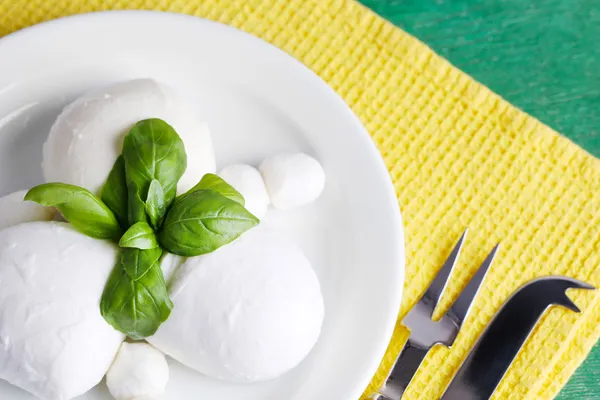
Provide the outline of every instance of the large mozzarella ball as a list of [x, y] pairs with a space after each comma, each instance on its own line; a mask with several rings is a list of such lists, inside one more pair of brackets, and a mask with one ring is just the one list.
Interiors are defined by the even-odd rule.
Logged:
[[65, 108], [55, 121], [43, 150], [43, 172], [47, 182], [63, 182], [84, 187], [96, 194], [99, 194], [116, 159], [121, 152], [123, 137], [136, 122], [150, 118], [161, 118], [174, 128], [182, 139], [188, 156], [187, 168], [178, 185], [178, 193], [185, 192], [197, 183], [203, 175], [215, 171], [215, 159], [210, 134], [206, 125], [198, 120], [193, 110], [168, 87], [149, 79], [140, 79], [115, 84], [83, 95]]
[[277, 155], [263, 161], [259, 167], [272, 203], [274, 207], [285, 210], [292, 209], [309, 203], [317, 199], [323, 191], [325, 184], [325, 174], [323, 169], [317, 160], [303, 153], [287, 153]]
[[320, 334], [324, 313], [323, 301], [318, 280], [307, 258], [295, 243], [277, 234], [271, 233], [262, 228], [255, 228], [234, 242], [207, 255], [189, 258], [180, 269], [170, 291], [174, 307], [170, 317], [148, 341], [162, 351], [188, 366], [211, 377], [234, 382], [257, 382], [277, 377], [298, 365], [307, 355], [315, 344]]
[[71, 399], [86, 392], [99, 383], [110, 366], [124, 338], [122, 334], [105, 322], [99, 311], [100, 299], [106, 282], [118, 259], [118, 249], [113, 243], [88, 237], [76, 231], [68, 223], [54, 222], [29, 222], [0, 230], [0, 378], [26, 390], [44, 400]]
[[161, 258], [160, 263], [161, 269], [165, 280], [168, 285], [172, 277], [187, 258], [180, 256], [164, 251]]
[[23, 190], [24, 191], [17, 191], [2, 197], [0, 197], [0, 229], [16, 225], [21, 223], [39, 221], [48, 221], [52, 220], [55, 214], [55, 208], [44, 207], [34, 202], [23, 200], [27, 191]]
[[143, 396], [159, 396], [164, 393], [169, 377], [169, 369], [168, 364], [163, 353], [146, 343], [129, 343], [125, 342], [122, 345], [115, 359], [106, 376], [106, 382], [110, 392], [116, 400], [129, 400]]
[[219, 172], [219, 176], [241, 193], [245, 201], [245, 208], [258, 218], [262, 219], [267, 211], [270, 201], [264, 182], [260, 173], [257, 169], [249, 165], [239, 164], [234, 164], [226, 167]]

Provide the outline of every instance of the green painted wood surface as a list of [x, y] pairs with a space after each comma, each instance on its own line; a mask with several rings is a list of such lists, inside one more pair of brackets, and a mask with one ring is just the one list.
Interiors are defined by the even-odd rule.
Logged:
[[[364, 4], [427, 44], [458, 67], [512, 103], [568, 137], [594, 155], [600, 158], [600, 0], [360, 0]], [[559, 395], [558, 400], [600, 400], [600, 344], [597, 344], [591, 353]]]

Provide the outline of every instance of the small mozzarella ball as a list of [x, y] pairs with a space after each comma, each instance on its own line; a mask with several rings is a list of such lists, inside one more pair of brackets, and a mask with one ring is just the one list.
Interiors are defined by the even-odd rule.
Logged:
[[85, 94], [64, 108], [53, 124], [43, 150], [43, 171], [46, 182], [62, 182], [81, 186], [99, 195], [110, 171], [122, 149], [123, 137], [138, 121], [150, 118], [161, 118], [174, 128], [183, 141], [187, 155], [187, 169], [178, 183], [178, 193], [185, 192], [195, 185], [205, 173], [212, 173], [216, 171], [215, 158], [210, 133], [206, 125], [197, 119], [193, 110], [171, 88], [150, 79], [139, 79], [119, 83]]
[[159, 396], [164, 393], [169, 377], [169, 369], [168, 364], [163, 353], [146, 343], [132, 343], [124, 342], [106, 376], [106, 382], [110, 392], [116, 400], [129, 400], [134, 398]]
[[7, 228], [21, 223], [39, 221], [49, 221], [53, 219], [56, 212], [54, 208], [42, 206], [34, 202], [24, 200], [27, 190], [18, 191], [2, 197], [0, 197], [0, 229]]
[[131, 400], [158, 400], [158, 398], [153, 396], [139, 396], [141, 397], [136, 397], [133, 399]]
[[277, 208], [287, 210], [295, 208], [309, 203], [317, 199], [323, 191], [325, 184], [325, 174], [323, 169], [317, 160], [303, 153], [289, 153], [274, 156], [263, 161], [259, 168], [265, 183], [272, 204]]
[[186, 365], [208, 376], [226, 381], [250, 383], [275, 378], [295, 367], [305, 358], [318, 340], [324, 316], [324, 305], [318, 278], [301, 249], [292, 241], [258, 226], [246, 233], [239, 239], [207, 255], [188, 258], [178, 271], [169, 290], [174, 306], [169, 318], [148, 341], [166, 354]]
[[245, 200], [245, 208], [258, 218], [262, 219], [267, 211], [270, 201], [264, 182], [260, 173], [257, 169], [251, 166], [242, 164], [235, 164], [224, 168], [219, 172], [219, 176], [241, 193]]

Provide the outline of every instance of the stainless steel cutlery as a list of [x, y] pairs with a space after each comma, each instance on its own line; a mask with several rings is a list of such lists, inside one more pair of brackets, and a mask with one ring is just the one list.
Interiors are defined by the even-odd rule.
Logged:
[[453, 344], [462, 324], [468, 316], [473, 300], [476, 296], [487, 272], [494, 259], [498, 245], [492, 250], [449, 310], [439, 321], [435, 321], [431, 318], [440, 299], [446, 288], [449, 279], [456, 264], [466, 237], [466, 229], [431, 284], [419, 301], [409, 312], [402, 322], [411, 330], [409, 338], [403, 349], [400, 353], [384, 385], [372, 399], [379, 400], [396, 400], [400, 399], [430, 348], [436, 344], [441, 344], [449, 347]]
[[[490, 398], [526, 340], [544, 312], [553, 305], [562, 306], [579, 313], [577, 306], [566, 296], [565, 291], [570, 288], [585, 289], [595, 289], [590, 285], [574, 279], [558, 276], [538, 278], [522, 286], [508, 299], [497, 313], [474, 346], [447, 388], [441, 400], [485, 400]], [[429, 350], [437, 343], [451, 348], [463, 323], [467, 318], [474, 300], [496, 255], [499, 245], [493, 248], [457, 299], [443, 317], [438, 322], [431, 319], [435, 309], [447, 286], [458, 259], [465, 240], [467, 231], [465, 230], [438, 273], [418, 302], [401, 322], [410, 329], [410, 335], [384, 384], [371, 399], [378, 400], [400, 400]]]
[[581, 289], [594, 289], [591, 285], [569, 278], [557, 276], [551, 276], [534, 280], [524, 285], [508, 299], [497, 313], [469, 354], [443, 395], [442, 400], [476, 400], [489, 399], [495, 390], [529, 335], [541, 317], [548, 308], [554, 305], [562, 306], [576, 312], [580, 311], [574, 303], [566, 296], [565, 291], [572, 288]]

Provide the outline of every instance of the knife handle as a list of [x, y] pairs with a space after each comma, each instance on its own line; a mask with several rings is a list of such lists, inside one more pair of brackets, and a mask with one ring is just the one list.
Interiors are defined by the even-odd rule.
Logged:
[[428, 349], [417, 346], [409, 338], [400, 353], [391, 371], [384, 384], [373, 398], [375, 400], [400, 400], [409, 384], [412, 380], [428, 351]]

